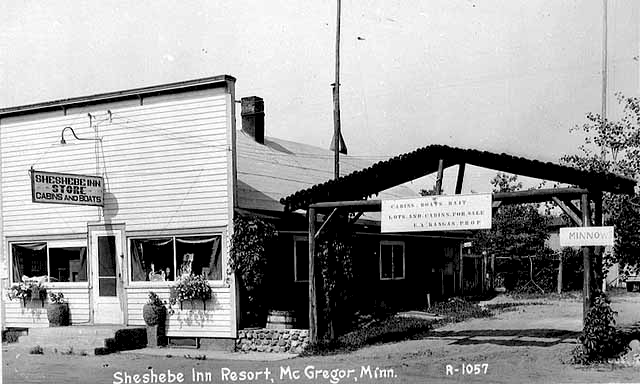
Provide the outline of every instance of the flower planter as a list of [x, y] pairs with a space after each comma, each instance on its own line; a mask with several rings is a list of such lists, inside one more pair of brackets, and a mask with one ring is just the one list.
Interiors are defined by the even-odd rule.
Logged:
[[166, 330], [166, 321], [167, 311], [166, 307], [148, 303], [143, 306], [143, 317], [146, 325], [147, 339], [147, 346], [152, 347], [163, 346], [167, 345]]
[[70, 323], [70, 319], [69, 308], [67, 303], [49, 303], [47, 307], [47, 317], [49, 322], [49, 326], [51, 327], [68, 326]]
[[150, 347], [167, 346], [166, 327], [164, 323], [163, 324], [153, 325], [146, 325], [147, 342], [147, 346]]

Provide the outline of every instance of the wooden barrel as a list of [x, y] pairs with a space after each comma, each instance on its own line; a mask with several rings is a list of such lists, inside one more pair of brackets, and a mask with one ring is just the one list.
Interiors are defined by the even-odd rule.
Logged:
[[293, 311], [284, 311], [270, 310], [268, 314], [266, 329], [293, 329], [295, 326], [295, 319]]

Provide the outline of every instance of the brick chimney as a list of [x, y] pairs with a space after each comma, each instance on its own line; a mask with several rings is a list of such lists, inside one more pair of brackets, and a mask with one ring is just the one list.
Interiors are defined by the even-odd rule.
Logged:
[[241, 129], [255, 139], [256, 142], [264, 144], [264, 103], [262, 97], [253, 96], [241, 98], [241, 111], [242, 125]]

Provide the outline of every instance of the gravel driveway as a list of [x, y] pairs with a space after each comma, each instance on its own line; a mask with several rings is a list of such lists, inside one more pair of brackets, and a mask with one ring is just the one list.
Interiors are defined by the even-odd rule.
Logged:
[[[640, 368], [612, 366], [593, 368], [577, 368], [561, 362], [568, 359], [581, 329], [582, 304], [579, 298], [567, 299], [537, 299], [532, 301], [545, 305], [527, 305], [503, 312], [491, 318], [477, 319], [438, 328], [426, 339], [372, 346], [350, 354], [322, 357], [300, 358], [276, 362], [216, 360], [198, 360], [181, 357], [165, 357], [117, 354], [106, 356], [86, 357], [51, 355], [29, 355], [10, 346], [3, 346], [3, 374], [5, 383], [41, 382], [60, 383], [118, 383], [116, 373], [145, 374], [152, 368], [157, 372], [184, 373], [184, 383], [192, 383], [192, 371], [211, 372], [211, 382], [240, 382], [240, 372], [271, 372], [270, 376], [263, 375], [252, 382], [279, 383], [376, 383], [479, 382], [485, 383], [572, 382], [640, 382]], [[629, 324], [640, 322], [640, 294], [623, 294], [613, 298], [613, 308], [619, 311], [619, 322]], [[509, 301], [509, 298], [499, 297], [492, 302]], [[235, 371], [238, 376], [224, 374]], [[327, 378], [322, 376], [327, 369]]]

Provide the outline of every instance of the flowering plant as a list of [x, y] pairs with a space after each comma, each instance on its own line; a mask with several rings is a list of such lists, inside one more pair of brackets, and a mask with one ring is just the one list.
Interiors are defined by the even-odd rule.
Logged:
[[204, 302], [212, 298], [212, 290], [208, 283], [207, 279], [205, 275], [196, 275], [191, 274], [180, 277], [177, 281], [171, 288], [169, 301], [170, 307], [180, 301], [180, 305], [184, 301], [202, 300]]
[[27, 299], [38, 299], [44, 302], [47, 296], [47, 292], [45, 288], [40, 281], [22, 281], [24, 282], [16, 283], [12, 284], [7, 294], [10, 300], [19, 299], [23, 301], [23, 305], [25, 304]]
[[49, 295], [50, 302], [53, 304], [64, 304], [66, 303], [66, 299], [64, 298], [64, 294], [61, 292], [57, 293], [51, 292]]

